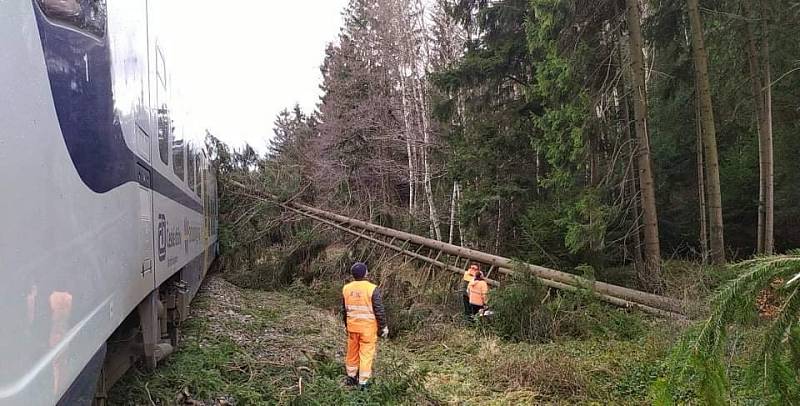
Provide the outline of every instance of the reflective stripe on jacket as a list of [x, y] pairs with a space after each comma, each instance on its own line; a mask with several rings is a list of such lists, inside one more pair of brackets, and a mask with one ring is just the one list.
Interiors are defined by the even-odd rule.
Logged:
[[470, 283], [474, 281], [475, 274], [476, 273], [471, 270], [473, 269], [468, 269], [468, 270], [464, 272], [462, 280], [464, 283], [464, 289], [463, 294], [466, 298], [467, 297], [469, 296], [469, 292], [468, 287]]
[[469, 283], [468, 288], [469, 298], [469, 302], [474, 305], [482, 306], [486, 306], [486, 298], [488, 291], [488, 284], [483, 280], [478, 281], [473, 281]]
[[345, 285], [342, 290], [345, 321], [348, 332], [361, 333], [369, 333], [374, 334], [385, 326], [385, 315], [380, 294], [376, 286], [368, 281], [362, 280], [351, 282]]
[[474, 280], [475, 273], [473, 273], [471, 269], [464, 272], [462, 280], [468, 284]]

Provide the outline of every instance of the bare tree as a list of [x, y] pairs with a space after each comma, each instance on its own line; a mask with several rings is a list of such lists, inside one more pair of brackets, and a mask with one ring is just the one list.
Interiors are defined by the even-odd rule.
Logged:
[[432, 184], [432, 166], [430, 160], [430, 152], [433, 136], [430, 122], [429, 97], [427, 78], [431, 62], [428, 29], [425, 22], [424, 7], [420, 0], [386, 0], [374, 11], [385, 24], [381, 52], [392, 55], [398, 67], [393, 70], [403, 112], [403, 130], [408, 164], [409, 184], [409, 210], [413, 215], [416, 211], [417, 187], [421, 177], [421, 184], [428, 210], [428, 219], [432, 237], [441, 240], [441, 226]]

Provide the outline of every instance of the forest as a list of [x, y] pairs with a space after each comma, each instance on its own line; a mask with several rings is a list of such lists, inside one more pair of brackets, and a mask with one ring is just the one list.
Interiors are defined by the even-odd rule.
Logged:
[[800, 125], [800, 52], [795, 36], [800, 10], [797, 2], [698, 1], [484, 1], [351, 1], [338, 42], [328, 47], [322, 66], [324, 95], [313, 113], [290, 107], [277, 116], [268, 156], [259, 158], [248, 148], [240, 152], [239, 165], [272, 172], [301, 192], [304, 201], [373, 219], [390, 217], [437, 239], [457, 242], [551, 266], [568, 267], [584, 263], [600, 268], [631, 265], [636, 269], [637, 284], [654, 291], [660, 290], [660, 261], [674, 257], [718, 264], [800, 246], [798, 201], [800, 190], [791, 176], [799, 170], [794, 137]]
[[[240, 287], [301, 292], [322, 308], [335, 309], [335, 296], [347, 271], [345, 261], [369, 256], [360, 244], [243, 195], [226, 181], [244, 182], [276, 196], [435, 239], [682, 300], [692, 320], [679, 324], [597, 304], [588, 293], [552, 293], [530, 278], [518, 278], [500, 288], [492, 302], [498, 316], [488, 326], [458, 331], [478, 341], [498, 339], [516, 357], [481, 382], [507, 397], [478, 398], [445, 391], [429, 382], [421, 387], [409, 384], [396, 399], [387, 386], [370, 400], [380, 403], [581, 403], [617, 401], [621, 403], [793, 404], [800, 401], [800, 298], [796, 275], [800, 275], [800, 187], [794, 176], [800, 172], [800, 40], [800, 1], [786, 0], [350, 0], [338, 39], [321, 55], [322, 95], [314, 112], [290, 105], [275, 118], [266, 156], [251, 147], [231, 148], [209, 132], [205, 148], [219, 174], [221, 236], [226, 278]], [[414, 343], [423, 325], [446, 319], [455, 280], [429, 275], [411, 278], [385, 268], [375, 272], [395, 308], [390, 310], [400, 342]], [[424, 267], [395, 262], [385, 266], [423, 274]], [[330, 402], [302, 394], [292, 400], [310, 404]], [[565, 353], [569, 371], [549, 366]], [[307, 390], [325, 392], [319, 378]], [[452, 336], [428, 338], [452, 345]], [[532, 367], [541, 373], [539, 377], [525, 375]], [[630, 372], [624, 362], [642, 364]]]

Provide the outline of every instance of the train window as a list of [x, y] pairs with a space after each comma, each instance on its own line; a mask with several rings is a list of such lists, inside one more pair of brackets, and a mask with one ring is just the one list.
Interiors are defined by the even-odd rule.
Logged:
[[195, 168], [194, 149], [191, 145], [187, 145], [187, 155], [186, 153], [187, 161], [187, 165], [186, 169], [187, 173], [187, 182], [191, 190], [194, 191], [195, 189], [195, 179], [196, 175]]
[[172, 125], [172, 120], [170, 119], [169, 110], [166, 105], [162, 105], [157, 111], [157, 127], [159, 151], [160, 158], [165, 165], [169, 165], [169, 146], [170, 144], [169, 139], [170, 133], [174, 131], [174, 127]]
[[173, 170], [175, 174], [180, 180], [184, 181], [184, 165], [185, 161], [184, 156], [184, 148], [185, 146], [182, 134], [181, 135], [179, 130], [173, 134], [172, 151], [173, 159], [172, 157], [173, 166]]
[[105, 35], [107, 15], [106, 0], [39, 0], [38, 2], [43, 12], [47, 17], [69, 25], [86, 32], [101, 38]]

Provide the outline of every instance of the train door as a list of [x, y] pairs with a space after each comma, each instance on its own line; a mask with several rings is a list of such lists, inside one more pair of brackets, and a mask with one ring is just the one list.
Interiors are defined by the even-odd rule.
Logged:
[[141, 275], [142, 289], [149, 291], [155, 287], [154, 241], [152, 176], [151, 167], [151, 155], [152, 143], [148, 134], [142, 129], [148, 116], [137, 117], [136, 129], [137, 151], [144, 162], [136, 166], [138, 186], [137, 190], [139, 205], [138, 222], [137, 226], [138, 230], [139, 252], [141, 256]]
[[151, 169], [153, 157], [152, 139], [155, 135], [151, 125], [148, 75], [149, 61], [146, 57], [148, 48], [148, 41], [146, 7], [143, 2], [108, 1], [107, 12], [110, 20], [107, 42], [110, 46], [111, 69], [115, 111], [128, 146], [135, 154], [135, 168], [136, 186], [131, 188], [127, 198], [129, 204], [125, 206], [126, 214], [130, 220], [126, 225], [127, 231], [131, 237], [130, 246], [123, 248], [131, 254], [127, 259], [129, 264], [124, 277], [126, 286], [130, 286], [129, 293], [132, 297], [140, 297], [143, 293], [152, 291], [154, 284], [153, 244], [152, 223], [152, 173]]
[[155, 287], [154, 241], [153, 236], [153, 215], [152, 177], [149, 169], [140, 164], [137, 167], [137, 178], [139, 182], [138, 192], [139, 202], [139, 221], [138, 223], [141, 259], [141, 276], [143, 284], [148, 290]]
[[154, 152], [153, 146], [155, 133], [152, 128], [153, 120], [150, 113], [149, 88], [148, 78], [149, 60], [140, 56], [147, 56], [148, 44], [147, 26], [143, 23], [147, 21], [145, 4], [136, 2], [112, 2], [109, 6], [109, 12], [113, 15], [126, 16], [115, 20], [115, 29], [110, 32], [110, 42], [114, 44], [112, 51], [112, 66], [115, 78], [113, 82], [115, 99], [115, 103], [125, 107], [122, 114], [123, 127], [132, 137], [130, 146], [137, 156], [135, 170], [137, 185], [133, 197], [136, 223], [131, 225], [132, 234], [136, 235], [136, 252], [130, 271], [129, 280], [134, 283], [137, 294], [153, 291], [155, 281], [154, 247], [153, 232], [153, 198], [152, 187], [153, 180], [152, 163]]
[[[144, 162], [137, 165], [138, 195], [139, 205], [138, 228], [139, 252], [141, 256], [141, 274], [142, 288], [151, 291], [155, 286], [154, 240], [153, 201], [152, 157], [154, 141], [150, 135], [152, 131], [151, 118], [148, 106], [142, 106], [136, 116], [137, 149]], [[143, 80], [144, 88], [150, 87], [147, 81]], [[144, 48], [146, 53], [147, 47], [145, 39]], [[146, 99], [142, 97], [142, 104]]]

